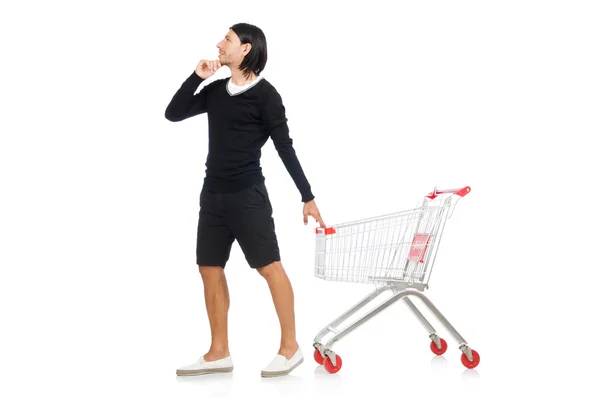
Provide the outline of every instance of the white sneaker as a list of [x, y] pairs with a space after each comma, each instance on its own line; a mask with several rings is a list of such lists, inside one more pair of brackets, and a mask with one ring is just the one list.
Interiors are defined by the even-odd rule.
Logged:
[[203, 357], [193, 364], [177, 369], [176, 374], [181, 376], [190, 375], [197, 375], [214, 373], [218, 373], [231, 372], [233, 369], [233, 364], [231, 356], [221, 359], [213, 361], [205, 361]]
[[273, 377], [285, 375], [289, 374], [290, 372], [302, 363], [304, 359], [300, 346], [295, 354], [289, 360], [284, 356], [279, 354], [273, 359], [269, 365], [262, 370], [261, 375], [263, 377]]

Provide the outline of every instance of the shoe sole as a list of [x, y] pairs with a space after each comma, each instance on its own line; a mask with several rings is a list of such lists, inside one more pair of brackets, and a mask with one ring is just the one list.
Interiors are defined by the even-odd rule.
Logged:
[[261, 376], [264, 377], [276, 377], [286, 375], [288, 374], [301, 364], [303, 363], [304, 359], [305, 358], [301, 358], [295, 365], [290, 368], [286, 370], [282, 371], [269, 372], [261, 371]]
[[179, 376], [191, 376], [207, 374], [222, 373], [232, 372], [233, 371], [233, 367], [225, 367], [221, 368], [211, 368], [195, 370], [177, 370], [176, 373]]

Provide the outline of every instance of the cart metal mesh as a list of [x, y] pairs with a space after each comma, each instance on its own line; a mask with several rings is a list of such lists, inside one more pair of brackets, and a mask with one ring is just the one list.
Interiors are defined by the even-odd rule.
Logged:
[[346, 282], [383, 284], [390, 282], [401, 282], [413, 285], [427, 285], [442, 230], [446, 220], [454, 206], [450, 198], [436, 205], [429, 205], [425, 200], [423, 206], [409, 210], [361, 220], [333, 225], [327, 228], [317, 228], [316, 233], [315, 266], [315, 276], [324, 280]]

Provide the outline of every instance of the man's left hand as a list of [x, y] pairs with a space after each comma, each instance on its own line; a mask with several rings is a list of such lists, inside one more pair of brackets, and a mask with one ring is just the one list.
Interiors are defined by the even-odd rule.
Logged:
[[307, 225], [308, 223], [308, 216], [311, 216], [319, 223], [322, 228], [326, 227], [324, 222], [321, 216], [318, 208], [314, 200], [314, 199], [310, 201], [305, 203], [304, 204], [303, 212], [304, 218], [304, 224]]

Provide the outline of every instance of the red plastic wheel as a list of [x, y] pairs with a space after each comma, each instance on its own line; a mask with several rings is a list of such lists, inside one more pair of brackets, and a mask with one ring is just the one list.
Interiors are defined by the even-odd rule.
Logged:
[[480, 357], [478, 353], [474, 350], [471, 350], [472, 354], [473, 361], [470, 361], [464, 352], [461, 356], [461, 361], [464, 366], [470, 369], [477, 367], [477, 366], [480, 362]]
[[324, 359], [318, 349], [315, 348], [314, 353], [314, 358], [316, 362], [320, 365], [323, 365], [324, 361]]
[[342, 365], [342, 361], [340, 357], [336, 353], [336, 366], [333, 366], [333, 365], [330, 358], [326, 357], [324, 361], [324, 368], [330, 373], [336, 373], [340, 370]]
[[431, 341], [430, 347], [432, 352], [437, 355], [441, 355], [445, 353], [447, 349], [448, 346], [446, 341], [442, 338], [440, 338], [440, 342], [441, 348], [438, 349], [438, 348], [434, 341]]

